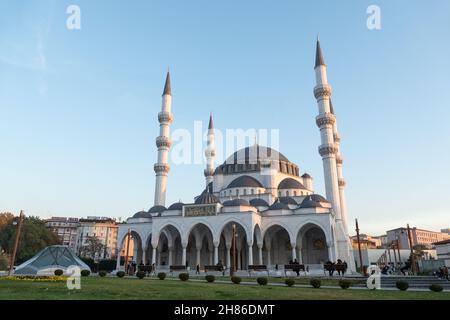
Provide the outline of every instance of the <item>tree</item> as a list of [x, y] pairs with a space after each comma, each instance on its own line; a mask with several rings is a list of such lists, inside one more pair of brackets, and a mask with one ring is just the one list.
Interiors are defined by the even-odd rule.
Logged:
[[[51, 245], [59, 244], [59, 240], [56, 234], [54, 233], [45, 226], [45, 222], [37, 217], [29, 216], [31, 217], [25, 217], [23, 221], [21, 234], [16, 256], [16, 264], [20, 264], [33, 256], [38, 252], [44, 248]], [[0, 247], [8, 254], [12, 254], [17, 229], [17, 225], [13, 224], [14, 219], [10, 219], [6, 224], [0, 226]]]
[[0, 227], [7, 224], [14, 219], [14, 215], [12, 213], [8, 212], [3, 212], [5, 213], [0, 213]]
[[413, 248], [415, 257], [416, 257], [420, 260], [425, 254], [425, 250], [428, 248], [425, 245], [421, 244], [416, 244], [418, 245], [414, 245]]
[[97, 258], [101, 257], [101, 256], [104, 252], [105, 247], [101, 241], [97, 237], [93, 236], [90, 236], [86, 238], [86, 240], [85, 245], [82, 246], [80, 250], [80, 255], [84, 257], [89, 257], [95, 260]]

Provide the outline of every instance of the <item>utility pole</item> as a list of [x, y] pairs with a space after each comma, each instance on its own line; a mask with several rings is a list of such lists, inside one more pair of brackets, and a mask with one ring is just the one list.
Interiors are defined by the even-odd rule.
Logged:
[[[128, 264], [129, 248], [130, 242], [131, 230], [129, 227], [127, 234], [127, 241], [126, 248], [125, 259], [124, 263], [125, 273], [128, 274]], [[120, 260], [120, 257], [119, 258]]]
[[365, 276], [365, 274], [363, 266], [362, 257], [361, 248], [360, 239], [359, 228], [358, 221], [356, 218], [355, 220], [356, 227], [357, 239], [358, 246], [359, 256], [361, 270], [361, 274], [362, 272]]
[[412, 240], [411, 231], [408, 223], [407, 226], [407, 231], [410, 248], [411, 256], [411, 270], [413, 274], [416, 274], [416, 268], [415, 257], [413, 248], [413, 244]]
[[20, 235], [22, 226], [22, 222], [24, 217], [23, 210], [21, 210], [20, 213], [19, 220], [17, 225], [16, 236], [14, 244], [13, 251], [11, 259], [9, 272], [8, 275], [11, 275], [14, 269], [15, 260], [19, 242], [20, 238]]

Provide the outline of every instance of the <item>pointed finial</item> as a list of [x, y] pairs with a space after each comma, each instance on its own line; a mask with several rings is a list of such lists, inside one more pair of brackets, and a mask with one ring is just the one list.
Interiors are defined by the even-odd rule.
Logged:
[[171, 95], [171, 91], [170, 76], [169, 70], [167, 70], [167, 72], [165, 84], [164, 88], [163, 95]]
[[212, 111], [210, 114], [208, 129], [210, 129], [208, 130], [213, 129], [213, 124]]
[[315, 68], [321, 65], [325, 65], [325, 64], [322, 52], [320, 45], [319, 35], [317, 36], [316, 49], [316, 55], [315, 64]]

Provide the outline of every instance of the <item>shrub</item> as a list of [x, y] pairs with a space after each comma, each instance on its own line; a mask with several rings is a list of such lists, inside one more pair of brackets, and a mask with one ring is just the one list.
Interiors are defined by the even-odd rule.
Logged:
[[265, 277], [258, 277], [257, 279], [257, 283], [260, 285], [267, 285], [268, 281], [269, 280]]
[[54, 275], [57, 276], [62, 276], [64, 272], [62, 272], [64, 271], [60, 269], [57, 269], [54, 271]]
[[85, 277], [89, 276], [91, 272], [88, 270], [82, 270], [81, 272], [81, 276]]
[[291, 287], [295, 284], [295, 280], [291, 278], [289, 278], [285, 280], [285, 284], [290, 287]]
[[215, 276], [213, 275], [206, 275], [205, 278], [206, 281], [210, 283], [214, 282], [215, 280]]
[[119, 271], [116, 273], [117, 277], [122, 278], [125, 276], [125, 272], [123, 271]]
[[94, 272], [97, 270], [97, 266], [94, 260], [95, 259], [84, 257], [79, 257], [85, 264], [89, 266], [93, 273]]
[[157, 276], [160, 280], [164, 280], [166, 277], [166, 273], [164, 272], [159, 272], [157, 275]]
[[101, 277], [105, 277], [107, 274], [107, 272], [103, 270], [101, 271], [99, 271], [99, 276]]
[[179, 275], [179, 279], [182, 281], [187, 281], [189, 278], [189, 274], [187, 273], [180, 273]]
[[404, 281], [398, 281], [396, 282], [396, 286], [399, 290], [404, 291], [406, 291], [409, 287], [409, 286], [408, 282]]
[[345, 279], [341, 279], [340, 281], [339, 279], [339, 286], [343, 289], [347, 289], [351, 286], [351, 282], [350, 281]]
[[143, 279], [145, 277], [146, 273], [142, 271], [138, 271], [137, 273], [136, 271], [136, 275], [139, 279]]
[[241, 281], [241, 277], [236, 276], [232, 276], [231, 279], [231, 281], [235, 284], [240, 284]]
[[435, 292], [439, 292], [443, 291], [443, 287], [439, 284], [431, 284], [429, 287], [430, 290]]
[[116, 269], [116, 262], [118, 261], [111, 259], [103, 259], [105, 260], [100, 260], [98, 264], [98, 268], [99, 270], [103, 270], [109, 272], [110, 272]]
[[321, 284], [321, 280], [319, 279], [311, 279], [310, 281], [310, 285], [315, 288], [320, 288]]

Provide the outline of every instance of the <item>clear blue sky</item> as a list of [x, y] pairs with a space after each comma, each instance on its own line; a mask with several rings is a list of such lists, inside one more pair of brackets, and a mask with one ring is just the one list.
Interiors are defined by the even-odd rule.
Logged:
[[[151, 207], [154, 193], [155, 138], [158, 134], [157, 112], [160, 108], [165, 69], [171, 65], [174, 121], [172, 127], [192, 130], [194, 120], [206, 120], [212, 110], [217, 128], [280, 128], [281, 152], [313, 176], [316, 192], [324, 193], [321, 160], [316, 149], [321, 140], [315, 122], [317, 107], [313, 95], [315, 38], [319, 32], [333, 92], [333, 101], [341, 134], [350, 222], [357, 216], [363, 232], [378, 234], [407, 223], [424, 228], [436, 229], [449, 227], [450, 165], [450, 79], [450, 1], [261, 1], [95, 1], [5, 0], [0, 2], [0, 211], [20, 211], [44, 217], [101, 215], [125, 218], [142, 209]], [[201, 165], [173, 165], [168, 180], [168, 204], [179, 200], [188, 202], [201, 192], [204, 182]], [[66, 7], [75, 3], [81, 7], [81, 30], [69, 31], [66, 27]], [[366, 9], [371, 3], [381, 7], [381, 30], [368, 30]]]

